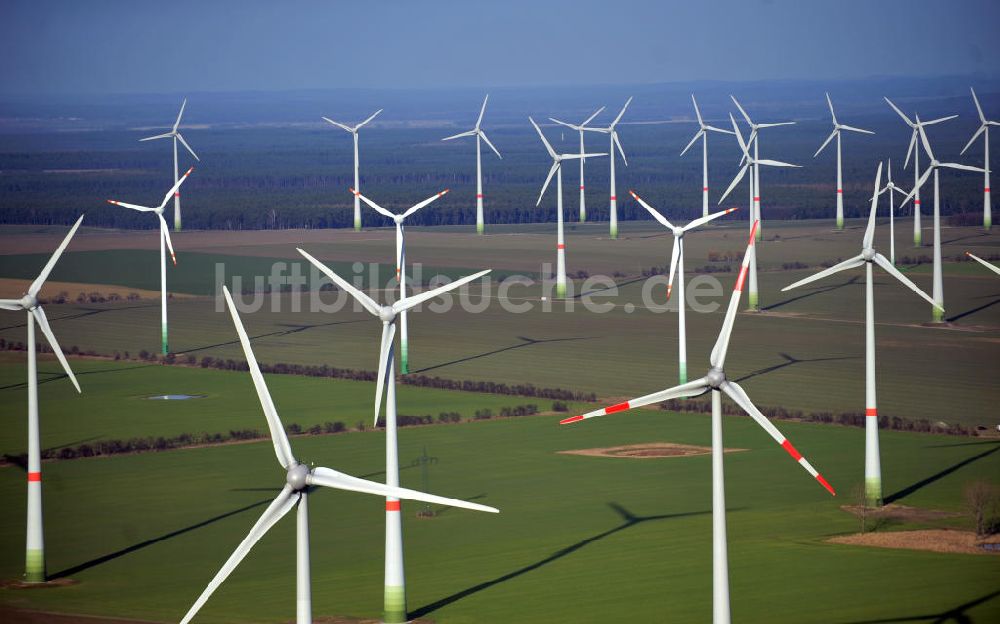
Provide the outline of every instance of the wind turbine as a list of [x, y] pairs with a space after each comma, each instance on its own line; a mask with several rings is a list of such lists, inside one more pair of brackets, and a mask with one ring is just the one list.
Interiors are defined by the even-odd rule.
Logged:
[[73, 385], [79, 394], [80, 387], [50, 327], [45, 313], [37, 297], [46, 279], [79, 227], [84, 217], [81, 215], [21, 299], [0, 299], [0, 309], [15, 311], [22, 310], [27, 313], [28, 401], [27, 529], [26, 534], [25, 580], [29, 583], [41, 583], [46, 581], [42, 503], [40, 434], [38, 404], [35, 329], [36, 320], [38, 325]]
[[[579, 125], [570, 124], [551, 117], [549, 119], [556, 123], [578, 131], [580, 143], [580, 154], [585, 153], [585, 149], [584, 132], [587, 128], [587, 124], [606, 108], [602, 106]], [[580, 158], [580, 183], [579, 187], [580, 195], [580, 214], [579, 219], [581, 223], [586, 221], [585, 191], [584, 174], [584, 170], [585, 158]]]
[[836, 137], [837, 157], [836, 219], [836, 226], [838, 230], [843, 230], [844, 224], [843, 197], [842, 168], [841, 143], [841, 132], [845, 130], [858, 133], [873, 135], [875, 133], [871, 131], [839, 123], [836, 117], [830, 96], [826, 92], [826, 98], [831, 114], [833, 126], [833, 130], [814, 155], [815, 159], [831, 141]]
[[921, 142], [930, 162], [912, 191], [902, 202], [901, 207], [916, 195], [931, 174], [934, 173], [934, 198], [933, 219], [934, 231], [933, 254], [933, 298], [935, 305], [932, 309], [932, 316], [933, 322], [943, 322], [944, 304], [941, 247], [939, 177], [938, 173], [939, 168], [946, 168], [978, 172], [985, 172], [982, 168], [954, 163], [941, 162], [936, 159], [931, 148], [924, 129], [925, 124], [921, 124], [919, 116], [915, 116]]
[[906, 197], [907, 193], [899, 187], [895, 185], [892, 179], [892, 175], [891, 158], [888, 160], [887, 175], [887, 184], [879, 191], [879, 195], [886, 192], [890, 193], [889, 194], [890, 236], [890, 262], [895, 266], [895, 247], [894, 224], [894, 198], [893, 191], [897, 192]]
[[[719, 201], [720, 205], [743, 178], [752, 166], [753, 172], [750, 177], [750, 185], [751, 207], [759, 200], [759, 190], [757, 186], [759, 179], [757, 171], [760, 165], [783, 167], [798, 167], [800, 166], [779, 161], [758, 158], [757, 142], [754, 142], [754, 155], [750, 156], [748, 143], [744, 142], [742, 135], [732, 114], [729, 114], [733, 130], [743, 154], [743, 165]], [[752, 246], [748, 252], [750, 256], [749, 265], [749, 285], [748, 302], [750, 310], [759, 311], [759, 297], [757, 281], [756, 256], [756, 246]], [[751, 139], [753, 139], [756, 129], [751, 132]], [[759, 222], [759, 212], [757, 217], [754, 222]], [[780, 124], [766, 124], [770, 125], [782, 125]], [[759, 240], [759, 229], [757, 236]], [[765, 127], [764, 123], [760, 127]]]
[[[477, 209], [476, 214], [476, 228], [477, 234], [484, 234], [484, 227], [483, 196], [481, 166], [481, 140], [485, 142], [496, 154], [502, 160], [501, 154], [490, 141], [486, 135], [481, 129], [481, 125], [488, 99], [488, 93], [485, 98], [478, 118], [474, 129], [441, 139], [442, 141], [446, 141], [468, 136], [476, 136], [477, 191], [476, 198]], [[405, 355], [406, 351], [404, 346], [403, 353], [404, 368], [406, 363]]]
[[[446, 189], [414, 205], [401, 214], [395, 214], [385, 209], [359, 193], [354, 194], [373, 209], [394, 221], [396, 234], [396, 277], [399, 284], [400, 302], [406, 302], [405, 242], [404, 223], [405, 219], [450, 191]], [[408, 336], [407, 313], [404, 309], [400, 314], [401, 354], [401, 361], [400, 370], [401, 374], [409, 374], [408, 359]]]
[[969, 252], [966, 252], [966, 255], [978, 262], [1000, 276], [1000, 268], [999, 268], [991, 263], [984, 260], [974, 255]]
[[865, 358], [865, 413], [866, 417], [865, 472], [865, 496], [867, 506], [882, 506], [882, 487], [879, 446], [875, 375], [875, 356], [873, 280], [873, 265], [876, 264], [900, 282], [933, 305], [933, 300], [910, 280], [895, 268], [893, 264], [873, 248], [878, 200], [883, 163], [879, 163], [871, 203], [869, 218], [860, 254], [783, 288], [783, 292], [824, 278], [842, 271], [856, 268], [864, 265], [866, 270], [865, 309], [865, 333], [866, 337]]
[[[610, 135], [610, 145], [609, 149], [610, 159], [610, 233], [611, 239], [617, 239], [618, 235], [617, 202], [616, 189], [615, 156], [614, 152], [616, 148], [621, 156], [625, 165], [628, 166], [627, 160], [619, 139], [616, 127], [630, 104], [633, 98], [629, 97], [620, 112], [607, 128], [601, 128], [585, 127], [584, 130], [602, 133]], [[585, 156], [596, 156], [593, 154], [586, 154]]]
[[166, 268], [166, 248], [169, 248], [171, 259], [175, 267], [177, 262], [167, 226], [163, 214], [164, 209], [171, 196], [176, 194], [183, 183], [192, 172], [195, 167], [191, 167], [175, 184], [167, 193], [158, 207], [149, 207], [126, 203], [115, 200], [106, 200], [111, 204], [135, 210], [141, 212], [151, 212], [157, 215], [160, 227], [160, 267], [161, 289], [161, 350], [164, 355], [169, 354], [168, 343], [167, 313]]
[[[553, 162], [544, 183], [535, 207], [539, 205], [554, 174], [557, 178], [557, 273], [556, 296], [563, 299], [566, 295], [565, 250], [563, 218], [562, 185], [562, 175], [561, 165], [564, 160], [581, 159], [588, 157], [597, 157], [607, 155], [602, 153], [557, 154], [533, 119], [529, 117], [530, 121], [538, 133], [545, 147]], [[616, 140], [616, 134], [612, 134], [612, 142]]]
[[[384, 388], [386, 397], [385, 425], [386, 433], [386, 485], [397, 488], [399, 484], [399, 469], [397, 439], [395, 375], [394, 370], [394, 338], [396, 331], [396, 320], [402, 312], [481, 277], [490, 270], [478, 272], [432, 290], [422, 292], [404, 300], [399, 300], [391, 305], [380, 305], [304, 250], [296, 250], [326, 275], [341, 289], [349, 293], [370, 313], [382, 322], [382, 331], [376, 387], [375, 420], [377, 424], [381, 408], [381, 400]], [[402, 542], [401, 509], [398, 496], [387, 494], [386, 501], [385, 577], [383, 621], [387, 624], [397, 624], [407, 621], [406, 601]]]
[[[752, 145], [754, 149], [754, 160], [758, 160], [759, 152], [759, 131], [766, 128], [790, 125], [794, 125], [794, 122], [754, 123], [735, 97], [731, 95], [732, 100], [750, 127], [751, 131], [747, 144], [748, 146]], [[752, 196], [751, 214], [750, 219], [762, 222], [759, 170], [754, 166], [753, 179], [753, 188], [755, 192]], [[756, 309], [754, 299], [756, 291], [753, 287], [749, 293], [751, 309]], [[762, 236], [762, 224], [757, 227], [757, 240], [760, 241]], [[752, 273], [756, 273], [755, 266]], [[754, 276], [753, 281], [757, 281]]]
[[724, 371], [725, 360], [741, 294], [744, 286], [758, 221], [752, 225], [747, 249], [720, 334], [710, 356], [710, 368], [704, 377], [688, 383], [584, 414], [561, 420], [561, 425], [683, 397], [695, 397], [712, 390], [712, 459], [713, 579], [713, 624], [729, 624], [730, 612], [723, 461], [721, 393], [725, 393], [750, 416], [831, 494], [836, 494], [830, 485], [797, 450], [785, 436], [760, 412], [743, 389], [734, 381], [729, 381]]
[[904, 170], [908, 164], [912, 154], [914, 161], [914, 187], [916, 191], [913, 210], [914, 224], [913, 238], [915, 247], [922, 247], [922, 237], [920, 208], [921, 201], [918, 183], [920, 177], [919, 152], [917, 148], [918, 138], [921, 128], [953, 119], [958, 115], [952, 115], [923, 122], [910, 120], [892, 101], [884, 96], [885, 100], [912, 130], [911, 137], [904, 163]]
[[298, 505], [296, 523], [296, 624], [308, 624], [312, 621], [309, 538], [308, 495], [311, 490], [321, 486], [336, 489], [410, 500], [416, 500], [486, 512], [499, 513], [495, 508], [461, 500], [446, 498], [400, 487], [394, 484], [382, 484], [354, 477], [333, 469], [308, 465], [299, 461], [293, 456], [289, 442], [275, 406], [252, 350], [248, 337], [227, 287], [223, 286], [224, 296], [245, 355], [258, 398], [263, 409], [278, 462], [286, 472], [285, 484], [279, 493], [185, 615], [181, 624], [190, 622], [207, 600], [241, 562], [257, 542], [283, 517]]
[[[168, 138], [173, 138], [173, 144], [174, 178], [176, 184], [178, 181], [179, 166], [178, 165], [178, 151], [177, 142], [180, 141], [183, 145], [196, 160], [200, 162], [200, 159], [179, 132], [179, 127], [184, 110], [186, 106], [186, 97], [183, 102], [176, 120], [170, 132], [146, 138], [140, 139], [140, 142]], [[182, 228], [182, 224], [180, 202], [180, 195], [179, 191], [175, 191], [174, 198], [174, 230], [179, 232]]]
[[[321, 117], [327, 122], [352, 134], [354, 151], [354, 183], [353, 187], [356, 193], [360, 193], [359, 164], [358, 131], [381, 113], [383, 109], [379, 109], [362, 122], [352, 127], [333, 120], [326, 117]], [[361, 230], [361, 215], [359, 198], [355, 194], [354, 205], [354, 228], [357, 232]]]
[[707, 154], [708, 148], [707, 137], [709, 131], [732, 135], [732, 131], [718, 128], [704, 123], [694, 95], [692, 93], [691, 98], [696, 113], [699, 129], [691, 140], [680, 154], [682, 157], [700, 137], [702, 139], [703, 155], [703, 182], [702, 193], [703, 217], [708, 216], [709, 195], [708, 172], [708, 159]]
[[983, 223], [984, 227], [987, 231], [991, 229], [992, 220], [991, 213], [991, 204], [989, 150], [989, 126], [1000, 126], [1000, 122], [987, 120], [984, 115], [983, 111], [974, 90], [970, 87], [973, 99], [977, 109], [981, 124], [980, 126], [970, 139], [961, 152], [962, 156], [978, 137], [982, 134], [984, 138], [984, 204]]
[[672, 231], [674, 242], [671, 257], [667, 294], [668, 301], [672, 293], [675, 271], [678, 276], [678, 291], [679, 295], [678, 310], [678, 328], [679, 384], [687, 384], [686, 332], [684, 284], [684, 238], [685, 234], [707, 223], [727, 214], [734, 212], [738, 208], [731, 208], [693, 220], [685, 226], [675, 226], [634, 192], [630, 191], [631, 196], [653, 216], [661, 224]]

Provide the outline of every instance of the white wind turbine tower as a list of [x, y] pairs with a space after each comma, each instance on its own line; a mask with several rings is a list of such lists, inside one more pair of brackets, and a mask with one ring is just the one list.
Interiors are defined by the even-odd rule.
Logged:
[[[731, 95], [732, 100], [750, 127], [751, 132], [746, 146], [752, 146], [754, 151], [754, 160], [758, 160], [759, 150], [759, 131], [766, 128], [790, 125], [794, 125], [795, 122], [754, 123], [735, 97]], [[760, 241], [762, 237], [762, 225], [760, 182], [759, 170], [754, 166], [752, 184], [755, 192], [752, 196], [751, 212], [750, 219], [761, 222], [757, 229], [757, 240]], [[756, 309], [754, 301], [756, 290], [752, 287], [749, 297], [751, 302], [751, 309]], [[751, 273], [756, 274], [755, 265]], [[756, 281], [755, 275], [752, 282]]]
[[876, 134], [871, 131], [839, 123], [836, 117], [830, 96], [826, 92], [826, 98], [831, 114], [833, 126], [833, 131], [814, 154], [814, 158], [818, 156], [829, 143], [835, 138], [837, 151], [836, 155], [837, 175], [836, 200], [836, 226], [838, 230], [843, 230], [844, 222], [843, 199], [842, 164], [841, 139], [841, 132], [845, 130], [847, 131], [871, 135]]
[[[742, 135], [731, 113], [730, 118], [733, 130], [743, 154], [742, 167], [718, 202], [721, 204], [752, 167], [753, 171], [749, 179], [750, 186], [751, 207], [760, 199], [758, 186], [759, 178], [757, 171], [759, 166], [796, 167], [800, 166], [779, 161], [758, 158], [757, 142], [754, 142], [754, 156], [750, 155], [748, 144], [744, 142]], [[749, 251], [750, 256], [749, 265], [749, 283], [748, 304], [750, 310], [759, 311], [759, 296], [757, 280], [756, 257], [756, 246], [752, 246]], [[759, 216], [753, 220], [758, 223], [759, 228]], [[760, 239], [758, 231], [757, 238]], [[764, 127], [763, 123], [760, 127]]]
[[[597, 157], [607, 155], [602, 153], [557, 154], [542, 133], [540, 129], [530, 116], [530, 121], [538, 133], [545, 147], [553, 162], [542, 188], [536, 206], [540, 205], [541, 201], [554, 174], [557, 178], [557, 273], [556, 296], [563, 299], [566, 295], [565, 248], [562, 191], [562, 172], [561, 165], [564, 160], [581, 159], [587, 157]], [[611, 137], [617, 137], [613, 133]]]
[[881, 254], [873, 247], [878, 199], [883, 165], [879, 163], [867, 226], [860, 254], [811, 276], [785, 287], [782, 292], [825, 278], [841, 271], [857, 268], [864, 265], [866, 272], [865, 307], [865, 334], [866, 338], [865, 357], [865, 413], [866, 417], [865, 472], [865, 491], [866, 505], [881, 506], [883, 498], [879, 448], [877, 404], [876, 400], [873, 277], [873, 265], [876, 264], [904, 285], [935, 306], [932, 299], [899, 271]]
[[242, 561], [257, 542], [283, 517], [298, 505], [296, 523], [296, 624], [308, 624], [312, 622], [308, 503], [309, 492], [319, 486], [398, 499], [416, 500], [481, 511], [499, 513], [495, 508], [455, 499], [446, 498], [392, 485], [386, 485], [354, 477], [333, 469], [308, 465], [299, 461], [293, 456], [289, 442], [275, 406], [252, 350], [248, 337], [228, 289], [224, 285], [223, 292], [246, 358], [257, 395], [263, 409], [278, 462], [286, 472], [286, 482], [277, 496], [264, 512], [185, 615], [181, 624], [190, 622], [207, 600]]
[[[580, 144], [580, 154], [585, 153], [585, 147], [584, 132], [587, 128], [587, 124], [591, 121], [606, 108], [602, 106], [585, 120], [578, 125], [567, 123], [554, 118], [549, 118], [551, 121], [578, 131]], [[580, 179], [579, 192], [580, 190], [579, 218], [580, 222], [586, 222], [585, 190], [584, 173], [585, 158], [581, 158], [579, 163], [580, 167]]]
[[[326, 117], [321, 117], [327, 122], [352, 134], [353, 139], [354, 157], [354, 183], [353, 187], [356, 193], [360, 193], [359, 165], [359, 138], [358, 131], [381, 113], [383, 109], [379, 109], [362, 122], [352, 127], [333, 120]], [[354, 201], [354, 228], [357, 232], [361, 230], [361, 219], [360, 202], [356, 194]]]
[[[476, 142], [477, 192], [476, 195], [476, 228], [477, 234], [484, 234], [484, 222], [483, 199], [481, 164], [481, 141], [485, 141], [488, 146], [495, 152], [498, 158], [502, 159], [501, 155], [482, 130], [481, 125], [489, 96], [487, 94], [485, 98], [478, 118], [475, 127], [471, 130], [440, 139], [446, 141], [468, 136], [476, 136]], [[405, 346], [403, 360], [405, 367]]]
[[653, 216], [661, 224], [672, 231], [674, 242], [671, 255], [670, 268], [667, 291], [668, 301], [672, 293], [675, 271], [678, 278], [678, 330], [679, 384], [687, 384], [686, 329], [685, 309], [686, 303], [684, 289], [684, 236], [689, 232], [707, 223], [727, 214], [734, 212], [738, 208], [732, 208], [724, 210], [693, 220], [685, 226], [675, 226], [634, 192], [630, 191], [631, 196]]
[[982, 134], [984, 138], [984, 204], [983, 223], [984, 227], [987, 231], [991, 229], [992, 220], [991, 211], [990, 170], [989, 160], [990, 156], [989, 149], [989, 126], [1000, 126], [1000, 122], [987, 120], [984, 115], [983, 111], [974, 90], [970, 86], [970, 90], [980, 119], [981, 125], [970, 139], [961, 152], [962, 156], [978, 137]]
[[[179, 132], [179, 127], [184, 110], [186, 106], [186, 97], [183, 102], [176, 120], [170, 132], [150, 137], [140, 139], [140, 141], [147, 141], [159, 139], [169, 138], [173, 139], [174, 180], [176, 185], [179, 179], [178, 151], [177, 142], [180, 141], [183, 145], [196, 160], [200, 162], [200, 159]], [[174, 198], [174, 230], [179, 232], [182, 228], [182, 224], [180, 202], [180, 195], [179, 191], [175, 191]]]
[[81, 215], [24, 295], [19, 299], [0, 299], [0, 309], [15, 311], [24, 310], [27, 314], [28, 401], [28, 441], [26, 543], [25, 568], [25, 581], [29, 583], [41, 583], [46, 581], [42, 503], [41, 460], [37, 381], [35, 326], [36, 322], [76, 390], [80, 392], [80, 387], [50, 327], [45, 313], [36, 296], [79, 227], [84, 217]]
[[943, 322], [944, 305], [941, 246], [939, 175], [939, 168], [945, 168], [978, 172], [985, 172], [982, 168], [954, 163], [941, 162], [936, 159], [931, 148], [924, 129], [925, 124], [921, 124], [919, 116], [915, 116], [921, 143], [930, 161], [922, 176], [917, 182], [911, 192], [902, 203], [901, 207], [914, 198], [930, 175], [934, 173], [934, 196], [933, 219], [934, 236], [933, 249], [933, 288], [932, 295], [935, 304], [932, 308], [932, 322]]
[[713, 624], [726, 624], [730, 623], [730, 611], [723, 461], [724, 448], [722, 441], [722, 393], [726, 394], [750, 416], [831, 494], [836, 494], [830, 485], [795, 448], [787, 438], [760, 412], [743, 389], [736, 382], [728, 380], [724, 370], [725, 360], [741, 294], [746, 278], [754, 240], [754, 231], [759, 224], [755, 221], [751, 229], [748, 246], [720, 333], [710, 356], [710, 368], [704, 377], [688, 383], [584, 414], [561, 420], [562, 425], [678, 398], [699, 396], [712, 390], [712, 514], [713, 536]]
[[703, 155], [703, 178], [702, 197], [703, 217], [708, 216], [709, 194], [708, 171], [708, 158], [707, 154], [708, 148], [707, 138], [710, 131], [726, 134], [732, 134], [732, 131], [718, 128], [704, 123], [694, 95], [692, 93], [691, 98], [696, 114], [699, 127], [698, 131], [680, 154], [682, 157], [700, 137], [702, 139]]
[[890, 262], [895, 266], [895, 247], [894, 224], [894, 198], [893, 191], [897, 192], [906, 197], [907, 193], [901, 188], [895, 185], [892, 179], [892, 174], [891, 159], [888, 159], [887, 174], [887, 184], [879, 191], [879, 195], [888, 192], [889, 196], [890, 235]]
[[920, 247], [922, 243], [921, 216], [921, 199], [918, 184], [920, 177], [918, 138], [921, 128], [957, 118], [956, 114], [923, 122], [910, 120], [892, 101], [884, 96], [885, 100], [912, 130], [911, 137], [904, 163], [904, 170], [908, 165], [912, 155], [914, 160], [914, 187], [916, 191], [913, 210], [914, 224], [913, 238], [915, 247]]
[[[399, 467], [397, 441], [395, 376], [394, 367], [394, 338], [396, 331], [396, 320], [402, 312], [481, 277], [490, 271], [482, 271], [429, 291], [425, 291], [390, 305], [380, 305], [304, 250], [296, 250], [327, 276], [341, 289], [349, 293], [370, 313], [382, 322], [382, 330], [376, 386], [375, 419], [376, 425], [381, 409], [381, 399], [384, 388], [386, 397], [385, 425], [386, 435], [386, 485], [393, 487], [399, 487]], [[383, 621], [387, 624], [398, 624], [407, 621], [405, 584], [402, 543], [401, 509], [398, 496], [388, 494], [386, 498], [385, 577]]]
[[999, 268], [991, 263], [984, 260], [974, 255], [969, 252], [966, 252], [966, 255], [978, 262], [1000, 276], [1000, 268]]
[[159, 206], [155, 207], [149, 207], [126, 203], [115, 200], [106, 200], [111, 204], [142, 212], [152, 212], [158, 217], [160, 229], [160, 267], [161, 289], [161, 350], [164, 355], [169, 354], [168, 341], [167, 315], [166, 264], [166, 251], [168, 247], [172, 262], [176, 266], [177, 262], [170, 236], [163, 214], [164, 209], [171, 196], [176, 194], [183, 183], [192, 172], [195, 167], [191, 167], [175, 184], [167, 193]]
[[[610, 138], [609, 154], [610, 158], [610, 211], [609, 215], [610, 229], [610, 238], [617, 239], [618, 235], [617, 200], [616, 190], [615, 153], [616, 147], [625, 165], [628, 166], [626, 157], [620, 142], [616, 128], [633, 98], [629, 97], [620, 112], [607, 128], [601, 128], [585, 127], [583, 130], [609, 134]], [[587, 158], [595, 154], [586, 154]]]
[[[396, 277], [399, 284], [399, 301], [404, 303], [407, 297], [406, 290], [406, 260], [404, 220], [450, 191], [446, 189], [412, 206], [401, 214], [395, 214], [378, 205], [368, 198], [361, 194], [355, 194], [373, 209], [394, 221], [396, 234]], [[401, 355], [400, 370], [401, 374], [409, 374], [408, 359], [408, 336], [407, 313], [404, 309], [400, 314], [400, 337]]]

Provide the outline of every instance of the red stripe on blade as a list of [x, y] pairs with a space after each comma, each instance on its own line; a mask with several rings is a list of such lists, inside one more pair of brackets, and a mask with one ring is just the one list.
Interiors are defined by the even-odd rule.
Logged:
[[877, 417], [877, 409], [875, 408], [866, 408], [865, 413], [866, 417]]
[[27, 478], [28, 482], [41, 482], [41, 472], [28, 472]]
[[748, 268], [747, 266], [742, 266], [735, 286], [734, 290], [742, 292], [745, 280], [747, 274]]
[[401, 509], [401, 505], [400, 501], [388, 501], [387, 499], [385, 508], [387, 512], [399, 512]]
[[798, 461], [803, 457], [794, 447], [790, 442], [790, 441], [786, 439], [781, 444], [784, 449], [792, 456], [792, 458]]
[[819, 483], [833, 495], [836, 496], [836, 493], [834, 489], [821, 474], [817, 474], [816, 479]]
[[577, 415], [561, 420], [559, 424], [568, 424], [572, 423], [577, 422], [584, 419], [584, 416], [581, 415]]
[[614, 405], [610, 406], [604, 409], [605, 414], [609, 414], [621, 411], [624, 411], [630, 409], [629, 402], [624, 402]]

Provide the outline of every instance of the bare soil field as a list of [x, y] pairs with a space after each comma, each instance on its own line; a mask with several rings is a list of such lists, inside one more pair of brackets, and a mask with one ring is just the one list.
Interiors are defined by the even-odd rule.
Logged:
[[[610, 447], [558, 451], [559, 454], [577, 455], [602, 457], [645, 459], [675, 457], [684, 457], [711, 454], [711, 447], [664, 442], [647, 443]], [[727, 453], [747, 450], [736, 448], [727, 448], [723, 451]]]
[[981, 548], [979, 544], [1000, 544], [1000, 536], [994, 536], [982, 541], [976, 538], [975, 532], [946, 529], [929, 529], [923, 530], [883, 532], [873, 532], [835, 537], [827, 540], [832, 543], [902, 549], [918, 550], [934, 552], [987, 555], [1000, 556], [1000, 550], [989, 551]]

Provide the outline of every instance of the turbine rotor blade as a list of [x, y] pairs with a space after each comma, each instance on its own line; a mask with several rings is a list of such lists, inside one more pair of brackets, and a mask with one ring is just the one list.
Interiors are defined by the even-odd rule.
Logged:
[[25, 309], [21, 304], [20, 300], [14, 299], [0, 299], [0, 309], [14, 311], [21, 311]]
[[679, 155], [683, 156], [705, 132], [705, 129], [700, 128]]
[[181, 107], [176, 120], [172, 128], [172, 132], [176, 133], [179, 127], [184, 110], [186, 106], [187, 99], [185, 98], [182, 103]]
[[846, 130], [858, 133], [873, 135], [875, 134], [875, 132], [868, 130], [855, 127], [847, 125], [841, 125], [840, 128]]
[[646, 202], [631, 189], [628, 193], [643, 207], [660, 223], [673, 231], [674, 227], [670, 221]]
[[487, 136], [483, 131], [479, 131], [479, 135], [484, 141], [496, 154], [502, 160], [502, 156], [498, 150], [492, 143]]
[[536, 130], [542, 141], [551, 158], [556, 159], [557, 155], [555, 151], [549, 143], [540, 129], [536, 122], [529, 116], [529, 120]]
[[906, 169], [910, 160], [911, 156], [913, 156], [916, 147], [918, 135], [918, 130], [915, 129], [912, 133], [910, 142], [907, 151], [906, 157], [904, 161], [904, 169]]
[[735, 402], [750, 416], [812, 476], [832, 495], [837, 495], [832, 487], [795, 448], [790, 442], [759, 410], [752, 402], [747, 394], [736, 382], [724, 381], [721, 385], [721, 390]]
[[723, 216], [738, 210], [738, 208], [736, 207], [731, 208], [716, 212], [703, 217], [698, 218], [692, 221], [683, 228], [684, 232], [687, 232]]
[[825, 94], [826, 98], [834, 125], [837, 126], [837, 121], [831, 99], [828, 92]]
[[252, 350], [249, 339], [228, 288], [223, 285], [223, 293], [240, 342], [247, 361], [248, 366], [257, 394], [265, 415], [276, 456], [281, 466], [287, 470], [292, 468], [296, 463], [286, 434], [276, 410], [271, 396]]
[[580, 125], [580, 127], [583, 127], [590, 123], [595, 117], [605, 110], [605, 106], [602, 106], [598, 109], [584, 121]]
[[353, 134], [355, 131], [354, 129], [346, 125], [328, 118], [324, 116], [322, 119], [333, 125], [346, 131]]
[[986, 124], [987, 122], [975, 92], [971, 86], [970, 91], [972, 95], [979, 117], [982, 124]]
[[391, 352], [393, 350], [396, 327], [394, 322], [383, 323], [383, 327], [381, 340], [378, 369], [376, 383], [377, 383], [376, 394], [374, 418], [374, 426], [377, 426], [379, 417], [381, 410], [381, 404], [384, 388], [388, 378], [388, 365], [392, 358]]
[[730, 97], [746, 121], [746, 123], [752, 127], [753, 123], [749, 116], [743, 108], [735, 97], [731, 95]]
[[983, 173], [986, 171], [983, 168], [955, 163], [943, 162], [938, 165], [939, 167]]
[[40, 305], [31, 310], [31, 311], [46, 339], [49, 343], [58, 360], [79, 394], [81, 389], [77, 380], [69, 365], [67, 360], [50, 327], [44, 311]]
[[161, 234], [165, 241], [171, 257], [172, 262], [176, 266], [177, 262], [168, 227], [162, 213], [157, 212], [157, 215], [159, 222]]
[[814, 158], [818, 156], [823, 150], [832, 140], [838, 134], [839, 130], [835, 128], [828, 137], [814, 154]]
[[296, 248], [299, 253], [334, 282], [340, 288], [346, 291], [350, 294], [368, 311], [376, 317], [380, 316], [381, 310], [381, 306], [367, 295], [342, 278], [321, 262], [300, 248]]
[[599, 417], [618, 412], [625, 411], [652, 404], [659, 403], [676, 398], [700, 396], [709, 389], [708, 383], [702, 378], [668, 389], [656, 392], [624, 402], [589, 412], [585, 414], [574, 416], [561, 420], [559, 424], [569, 424], [590, 418]]
[[456, 289], [485, 275], [491, 272], [490, 268], [464, 277], [443, 286], [408, 297], [404, 300], [396, 301], [392, 306], [393, 311], [397, 314], [415, 307], [428, 300], [450, 291]]
[[[674, 239], [671, 254], [671, 258], [667, 290], [667, 300], [669, 300], [672, 294], [674, 278], [681, 244], [677, 236], [674, 236]], [[684, 305], [683, 300], [680, 305]]]
[[149, 207], [126, 203], [115, 200], [106, 200], [110, 204], [115, 205], [123, 207], [142, 212], [157, 212], [158, 208]]
[[443, 141], [447, 141], [468, 136], [473, 136], [476, 134], [476, 130], [474, 129], [468, 131], [446, 137], [441, 139]]
[[872, 247], [875, 231], [877, 206], [883, 166], [883, 163], [880, 162], [878, 168], [871, 202], [869, 219], [863, 239], [863, 247], [867, 249]]
[[914, 122], [909, 119], [893, 102], [886, 97], [882, 98], [887, 102], [898, 115], [902, 118], [905, 123], [911, 127], [911, 128], [915, 126]]
[[894, 277], [899, 281], [924, 299], [929, 303], [943, 312], [944, 308], [937, 303], [928, 295], [918, 287], [908, 278], [892, 265], [885, 257], [880, 254], [876, 253], [874, 261], [888, 273]]
[[759, 220], [754, 220], [750, 232], [749, 240], [745, 254], [726, 314], [723, 326], [710, 356], [710, 362], [713, 367], [723, 368], [733, 327], [738, 309], [739, 302], [745, 282], [749, 266], [750, 256], [752, 252]]
[[694, 94], [691, 95], [692, 102], [695, 110], [698, 123], [700, 128], [704, 128], [705, 125], [695, 98]]
[[863, 255], [860, 254], [854, 257], [836, 264], [813, 275], [793, 283], [781, 289], [784, 292], [827, 277], [838, 272], [862, 266], [865, 262]]
[[367, 197], [354, 189], [350, 188], [350, 192], [356, 195], [365, 203], [380, 214], [391, 219], [395, 220], [396, 216], [395, 214], [383, 208]]
[[747, 164], [744, 164], [727, 189], [720, 199], [718, 203], [719, 204], [723, 203], [728, 196], [740, 182], [746, 174], [750, 166], [748, 162]]
[[633, 98], [630, 96], [624, 105], [619, 113], [609, 126], [609, 129], [613, 129], [618, 123], [621, 119], [625, 113], [631, 102]]
[[560, 166], [562, 165], [560, 163], [557, 159], [552, 165], [547, 176], [540, 193], [537, 201], [536, 206], [540, 205], [540, 203], [550, 182]]
[[[614, 143], [625, 165], [628, 166], [627, 159], [619, 138], [617, 131], [612, 131], [611, 135]], [[581, 156], [587, 157], [594, 156], [600, 156], [605, 154], [585, 154]]]
[[367, 118], [356, 126], [354, 130], [356, 131], [370, 122], [381, 113], [384, 109], [379, 109], [374, 113]]
[[400, 217], [404, 219], [448, 193], [450, 189], [446, 189], [416, 204], [405, 211]]
[[961, 150], [960, 155], [964, 155], [964, 154], [980, 135], [984, 132], [988, 125], [982, 124], [970, 139], [963, 149]]
[[370, 494], [390, 498], [413, 500], [478, 511], [493, 513], [499, 513], [498, 509], [488, 506], [457, 499], [443, 497], [406, 488], [391, 486], [358, 478], [324, 467], [316, 467], [307, 478], [307, 482], [311, 485], [317, 485], [336, 489]]
[[194, 151], [179, 132], [176, 135], [177, 138], [195, 159], [200, 162], [200, 159]]
[[768, 159], [760, 159], [755, 161], [754, 162], [755, 166], [759, 165], [781, 167], [800, 168], [800, 165], [792, 164], [781, 161], [772, 160]]
[[[966, 255], [978, 262], [1000, 276], [1000, 268], [985, 260], [974, 255], [969, 252], [966, 252]], [[1, 301], [0, 305], [2, 305]]]
[[935, 119], [929, 121], [925, 121], [921, 122], [918, 120], [917, 124], [923, 127], [940, 123], [954, 119], [958, 117], [958, 115], [952, 115], [944, 117]]
[[475, 125], [476, 130], [480, 128], [482, 120], [483, 119], [489, 96], [488, 93], [484, 99], [479, 116]]
[[157, 209], [157, 211], [161, 211], [164, 209], [171, 197], [177, 193], [182, 185], [193, 171], [194, 167], [192, 166], [180, 177], [169, 191], [165, 195], [161, 203]]
[[140, 139], [138, 140], [141, 142], [166, 138], [170, 138], [174, 136], [172, 131], [168, 133], [166, 133]]
[[82, 222], [85, 215], [81, 215], [56, 249], [37, 277], [31, 284], [28, 289], [28, 294], [32, 296], [36, 296], [76, 232]]
[[216, 575], [195, 602], [181, 621], [181, 624], [188, 624], [212, 594], [226, 579], [245, 557], [256, 543], [284, 516], [298, 503], [301, 495], [293, 491], [290, 485], [285, 485], [279, 494], [263, 513], [251, 529], [249, 533], [230, 556]]

